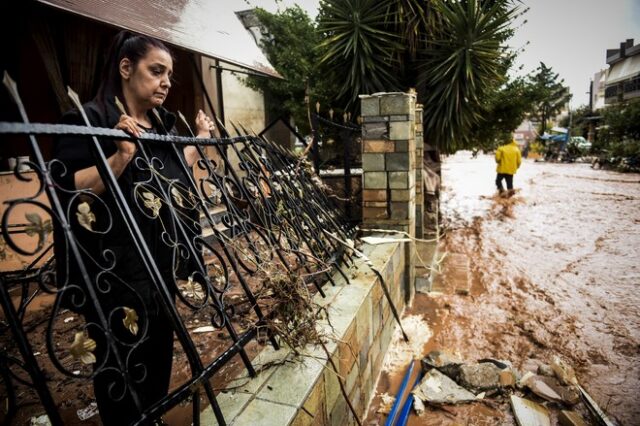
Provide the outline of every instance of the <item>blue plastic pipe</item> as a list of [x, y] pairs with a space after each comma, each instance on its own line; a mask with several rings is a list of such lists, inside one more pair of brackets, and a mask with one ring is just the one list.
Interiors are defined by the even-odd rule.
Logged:
[[[404, 426], [407, 424], [411, 411], [414, 399], [414, 396], [411, 392], [407, 398], [407, 399], [400, 412], [396, 426]], [[420, 372], [417, 377], [412, 387], [414, 387], [418, 384], [422, 377], [422, 373]]]
[[385, 423], [385, 426], [392, 426], [394, 423], [396, 417], [401, 406], [401, 403], [414, 368], [415, 362], [412, 360], [406, 372], [397, 395], [394, 403]]

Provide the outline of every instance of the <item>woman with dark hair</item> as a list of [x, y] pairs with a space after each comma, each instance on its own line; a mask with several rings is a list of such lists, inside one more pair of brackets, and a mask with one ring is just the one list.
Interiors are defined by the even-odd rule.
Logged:
[[[85, 284], [87, 277], [82, 275], [79, 263], [69, 253], [64, 235], [59, 226], [54, 229], [58, 284], [61, 305], [85, 316], [88, 338], [95, 340], [94, 391], [104, 425], [126, 425], [139, 419], [141, 412], [168, 394], [173, 350], [173, 328], [162, 307], [163, 301], [154, 282], [138, 253], [112, 193], [107, 190], [96, 165], [97, 161], [86, 138], [67, 136], [56, 140], [54, 157], [65, 167], [51, 167], [59, 171], [56, 182], [82, 255], [82, 261], [97, 298], [91, 298]], [[196, 148], [190, 145], [178, 150], [168, 144], [105, 140], [99, 142], [139, 229], [170, 294], [175, 295], [177, 281], [198, 260], [185, 254], [184, 244], [168, 208], [163, 208], [165, 203], [179, 210], [191, 233], [199, 233], [196, 204], [187, 195], [188, 174], [198, 155]], [[175, 116], [162, 107], [171, 87], [173, 59], [167, 47], [157, 39], [122, 31], [116, 36], [108, 55], [101, 84], [96, 98], [82, 106], [92, 126], [120, 129], [138, 138], [143, 132], [174, 133]], [[209, 137], [214, 127], [211, 119], [200, 110], [195, 120], [198, 137]], [[63, 123], [84, 124], [78, 111], [73, 110], [63, 116]], [[161, 197], [162, 193], [180, 197], [179, 206]], [[96, 312], [97, 307], [103, 313], [104, 323]]]

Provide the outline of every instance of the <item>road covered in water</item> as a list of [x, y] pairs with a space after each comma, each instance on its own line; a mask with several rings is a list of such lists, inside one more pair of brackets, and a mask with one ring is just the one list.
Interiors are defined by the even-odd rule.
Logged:
[[[445, 287], [441, 294], [419, 295], [407, 315], [422, 314], [434, 335], [425, 346], [424, 353], [434, 350], [447, 350], [470, 362], [485, 358], [508, 360], [520, 371], [535, 369], [539, 364], [548, 364], [556, 355], [575, 369], [580, 383], [618, 425], [640, 425], [640, 175], [593, 170], [586, 164], [554, 164], [525, 160], [515, 178], [516, 194], [508, 200], [497, 196], [494, 185], [495, 163], [490, 155], [472, 159], [469, 153], [463, 152], [445, 159], [443, 166], [442, 208], [444, 236], [441, 250], [469, 258], [470, 291], [467, 295], [459, 294], [446, 286], [456, 279], [445, 274], [439, 278]], [[477, 425], [516, 424], [507, 402], [459, 406], [427, 411], [422, 417], [412, 416], [409, 425]], [[383, 375], [378, 388], [379, 393], [395, 389], [402, 370]]]

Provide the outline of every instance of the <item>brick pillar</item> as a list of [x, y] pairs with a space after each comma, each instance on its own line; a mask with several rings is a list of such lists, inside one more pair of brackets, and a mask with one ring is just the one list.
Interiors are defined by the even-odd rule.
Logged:
[[[403, 231], [415, 237], [416, 225], [416, 154], [415, 121], [416, 97], [415, 92], [403, 93], [396, 92], [361, 96], [361, 112], [363, 119], [363, 151], [362, 155], [363, 171], [363, 227]], [[410, 302], [413, 298], [415, 277], [414, 258], [415, 254], [411, 243], [405, 243], [406, 266], [404, 288], [405, 301]]]
[[415, 206], [416, 210], [415, 217], [415, 236], [418, 238], [423, 238], [424, 234], [424, 205], [423, 170], [423, 156], [424, 152], [423, 131], [423, 104], [416, 104], [415, 113], [415, 137], [416, 153], [415, 158], [416, 170], [415, 174], [416, 188]]

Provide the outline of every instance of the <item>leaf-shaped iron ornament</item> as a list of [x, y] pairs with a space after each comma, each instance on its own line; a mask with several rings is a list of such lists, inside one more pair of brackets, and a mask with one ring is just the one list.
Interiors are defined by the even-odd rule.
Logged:
[[124, 311], [125, 315], [123, 319], [123, 323], [126, 328], [135, 336], [139, 332], [138, 321], [138, 316], [137, 312], [133, 309], [128, 307], [124, 307]]
[[205, 294], [200, 283], [193, 280], [193, 276], [189, 276], [187, 283], [183, 286], [184, 294], [188, 297], [198, 300], [205, 300]]
[[210, 198], [213, 203], [213, 204], [217, 205], [221, 204], [222, 200], [222, 193], [219, 188], [214, 185], [210, 183], [209, 184], [209, 188], [211, 189], [211, 193]]
[[25, 233], [30, 236], [38, 235], [38, 248], [41, 248], [43, 246], [47, 236], [53, 229], [52, 225], [51, 220], [48, 219], [43, 222], [39, 214], [35, 213], [26, 213], [25, 217], [29, 223], [25, 228]]
[[178, 188], [174, 186], [174, 187], [171, 188], [171, 194], [174, 200], [177, 205], [185, 209], [184, 200]]
[[81, 226], [90, 231], [93, 231], [92, 227], [92, 223], [96, 221], [95, 214], [91, 210], [90, 206], [87, 202], [83, 202], [78, 205], [77, 210], [76, 216], [78, 221]]
[[96, 342], [92, 339], [87, 336], [84, 331], [80, 331], [75, 334], [74, 340], [70, 347], [70, 352], [73, 358], [80, 361], [84, 364], [88, 365], [93, 364], [97, 361], [93, 353], [96, 348]]
[[144, 199], [143, 202], [145, 207], [151, 210], [151, 214], [154, 218], [158, 216], [162, 205], [160, 198], [155, 196], [152, 192], [143, 192], [142, 195]]
[[217, 289], [218, 288], [223, 288], [226, 284], [226, 280], [223, 268], [219, 265], [215, 263], [208, 264], [208, 272], [209, 276], [213, 281]]

